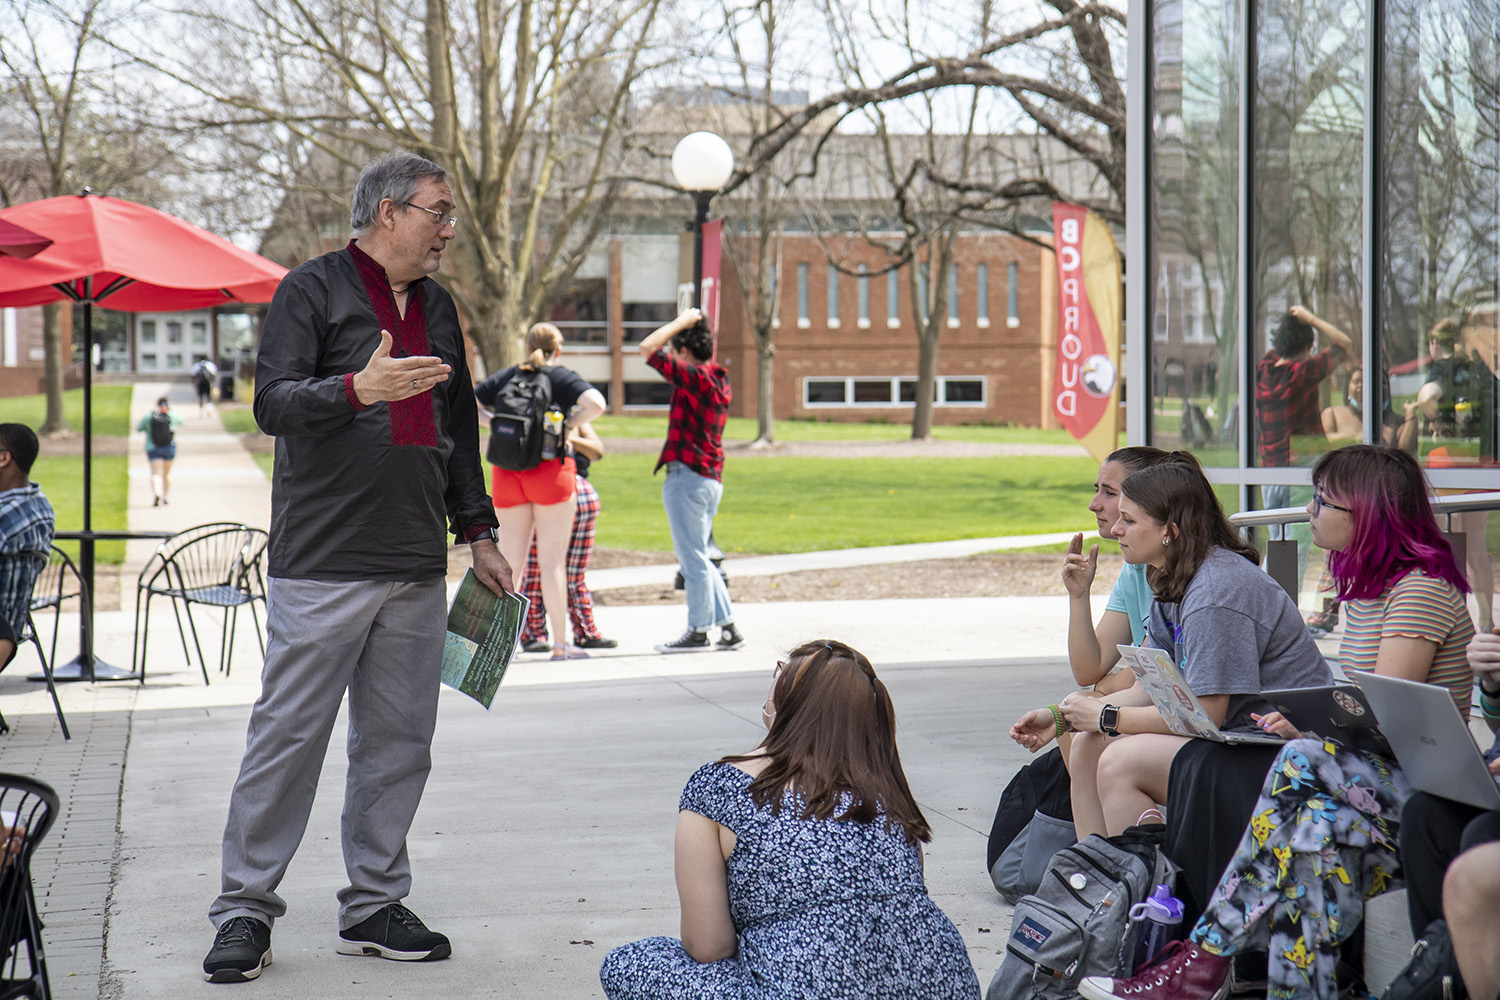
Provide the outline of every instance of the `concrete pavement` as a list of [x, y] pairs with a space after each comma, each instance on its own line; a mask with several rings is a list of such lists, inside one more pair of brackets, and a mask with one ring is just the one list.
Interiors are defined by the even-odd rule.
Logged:
[[[337, 836], [344, 758], [339, 740], [333, 740], [307, 836], [282, 888], [290, 910], [274, 931], [275, 964], [256, 984], [217, 986], [202, 982], [198, 967], [212, 937], [205, 910], [217, 889], [219, 840], [258, 682], [259, 653], [247, 621], [239, 626], [232, 675], [205, 687], [165, 616], [152, 633], [148, 682], [67, 686], [62, 696], [76, 739], [63, 745], [44, 687], [23, 681], [31, 654], [0, 676], [0, 707], [15, 729], [0, 741], [0, 769], [33, 774], [56, 785], [64, 801], [63, 821], [37, 854], [36, 879], [46, 915], [51, 978], [57, 997], [207, 997], [229, 991], [271, 997], [383, 997], [400, 995], [598, 997], [597, 966], [608, 948], [643, 936], [678, 932], [671, 845], [677, 797], [687, 776], [702, 762], [753, 746], [772, 664], [789, 646], [819, 635], [846, 640], [870, 655], [895, 698], [907, 775], [935, 831], [927, 862], [929, 889], [963, 933], [982, 982], [998, 967], [1009, 915], [984, 872], [985, 840], [999, 792], [1026, 754], [1004, 736], [1015, 716], [1068, 690], [1062, 644], [1067, 603], [1058, 597], [742, 604], [737, 615], [750, 642], [740, 652], [661, 656], [649, 649], [682, 628], [681, 607], [599, 607], [600, 626], [622, 644], [605, 655], [554, 666], [543, 656], [520, 656], [490, 712], [451, 690], [442, 694], [433, 776], [409, 841], [416, 881], [411, 906], [455, 942], [452, 960], [416, 965], [336, 956], [335, 891], [345, 883]], [[151, 508], [148, 470], [139, 446], [131, 454], [131, 527], [173, 530], [213, 519], [268, 523], [268, 486], [252, 459], [213, 419], [197, 419], [188, 386], [167, 392], [185, 414], [169, 507]], [[110, 662], [129, 663], [134, 576], [150, 545], [130, 551], [122, 588], [126, 610], [99, 615], [97, 647]], [[161, 387], [141, 385], [134, 408], [145, 413]], [[63, 616], [63, 648], [76, 633], [76, 617]]]

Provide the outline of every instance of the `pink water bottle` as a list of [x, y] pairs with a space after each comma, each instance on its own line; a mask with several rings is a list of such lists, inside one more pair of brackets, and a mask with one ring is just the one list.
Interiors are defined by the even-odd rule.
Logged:
[[1132, 907], [1129, 914], [1130, 921], [1144, 924], [1138, 929], [1134, 958], [1131, 969], [1132, 974], [1141, 970], [1166, 944], [1175, 939], [1176, 928], [1183, 920], [1183, 902], [1172, 896], [1169, 886], [1160, 883], [1147, 900]]

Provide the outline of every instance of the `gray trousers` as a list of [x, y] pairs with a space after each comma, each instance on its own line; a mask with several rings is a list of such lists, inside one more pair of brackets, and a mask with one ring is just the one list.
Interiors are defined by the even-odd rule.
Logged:
[[342, 846], [349, 885], [338, 892], [340, 929], [347, 929], [410, 892], [411, 877], [406, 840], [431, 767], [430, 746], [435, 727], [446, 617], [444, 580], [415, 583], [314, 581], [271, 578], [267, 598], [267, 650], [262, 676], [263, 688], [249, 722], [246, 751], [231, 799], [222, 850], [222, 891], [209, 910], [216, 928], [233, 917], [249, 916], [270, 924], [287, 910], [276, 890], [304, 835], [331, 733], [346, 689], [349, 695], [348, 770], [342, 820]]

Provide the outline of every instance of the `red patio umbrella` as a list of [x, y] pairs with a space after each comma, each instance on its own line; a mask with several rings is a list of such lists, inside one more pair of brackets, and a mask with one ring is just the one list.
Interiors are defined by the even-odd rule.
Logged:
[[0, 220], [0, 256], [7, 256], [15, 258], [29, 258], [53, 244], [52, 240], [12, 223]]
[[[23, 203], [0, 211], [0, 221], [57, 234], [52, 246], [42, 255], [23, 260], [0, 257], [0, 306], [31, 306], [66, 300], [84, 305], [84, 441], [83, 528], [80, 546], [80, 572], [92, 594], [95, 538], [91, 525], [91, 410], [93, 342], [92, 305], [123, 311], [173, 311], [239, 302], [268, 302], [286, 269], [180, 219], [144, 205], [103, 196], [84, 194]], [[82, 615], [80, 658], [55, 672], [60, 679], [130, 677], [135, 675], [94, 661], [91, 613]]]

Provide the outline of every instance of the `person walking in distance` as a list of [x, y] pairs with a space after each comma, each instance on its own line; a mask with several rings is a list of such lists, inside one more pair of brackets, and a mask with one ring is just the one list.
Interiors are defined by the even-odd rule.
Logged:
[[[745, 640], [734, 624], [734, 614], [726, 584], [709, 557], [709, 538], [722, 495], [722, 436], [732, 395], [726, 371], [713, 360], [714, 341], [700, 311], [692, 307], [646, 337], [639, 345], [640, 355], [673, 386], [667, 437], [655, 469], [667, 468], [662, 495], [674, 549], [683, 575], [689, 626], [680, 638], [655, 646], [658, 652], [671, 653], [739, 649]], [[716, 644], [711, 642], [707, 632], [716, 625], [722, 630]]]
[[203, 357], [192, 366], [192, 375], [199, 408], [199, 417], [206, 416], [211, 409], [213, 389], [219, 374], [217, 366], [210, 360]]
[[170, 471], [176, 455], [175, 431], [183, 422], [182, 417], [171, 411], [169, 400], [164, 396], [158, 399], [155, 409], [141, 418], [135, 430], [145, 432], [146, 453], [150, 465], [153, 494], [153, 506], [167, 505], [170, 486]]
[[454, 196], [440, 165], [399, 151], [365, 166], [356, 183], [351, 214], [352, 242], [301, 265], [282, 279], [266, 317], [255, 378], [254, 414], [262, 431], [276, 438], [268, 569], [266, 659], [223, 837], [221, 892], [208, 911], [217, 933], [202, 968], [209, 982], [234, 983], [257, 978], [271, 962], [270, 931], [287, 906], [276, 890], [305, 832], [327, 745], [346, 690], [348, 696], [348, 767], [341, 839], [349, 884], [338, 892], [338, 953], [415, 962], [447, 958], [453, 948], [403, 904], [412, 882], [406, 839], [430, 770], [446, 621], [447, 531], [471, 546], [475, 576], [496, 594], [512, 589], [511, 570], [497, 548], [496, 520], [479, 462], [478, 419], [456, 307], [450, 295], [431, 279], [454, 232]]

